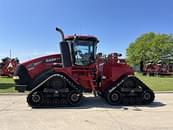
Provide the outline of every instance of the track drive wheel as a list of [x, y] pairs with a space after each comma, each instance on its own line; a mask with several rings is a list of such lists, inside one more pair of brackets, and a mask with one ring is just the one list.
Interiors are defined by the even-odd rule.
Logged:
[[148, 104], [152, 102], [153, 102], [153, 101], [155, 97], [153, 92], [151, 91], [147, 90], [143, 92], [142, 96], [142, 100], [144, 104]]
[[136, 85], [134, 80], [131, 76], [131, 78], [129, 78], [125, 81], [124, 86], [124, 87], [129, 88], [134, 88]]
[[122, 100], [122, 94], [118, 91], [114, 91], [110, 93], [108, 92], [106, 95], [107, 102], [112, 105], [116, 105], [120, 104], [120, 103]]
[[82, 96], [82, 94], [77, 91], [73, 90], [72, 91], [68, 93], [67, 100], [70, 105], [75, 106], [79, 104], [81, 100]]
[[43, 94], [41, 92], [37, 91], [36, 92], [29, 94], [27, 98], [27, 102], [29, 106], [34, 107], [40, 107], [38, 106], [42, 105], [43, 101]]
[[52, 87], [52, 88], [57, 90], [60, 89], [61, 89], [66, 87], [66, 83], [62, 77], [53, 77], [47, 84], [47, 85]]

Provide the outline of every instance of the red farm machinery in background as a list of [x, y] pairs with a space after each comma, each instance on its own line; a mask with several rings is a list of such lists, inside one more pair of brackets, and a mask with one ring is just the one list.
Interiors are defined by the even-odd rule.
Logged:
[[164, 62], [158, 62], [160, 63], [155, 64], [157, 63], [149, 63], [144, 65], [143, 75], [155, 76], [158, 75], [173, 75], [173, 64], [171, 63], [167, 64]]
[[85, 36], [77, 35], [65, 36], [62, 30], [56, 27], [56, 31], [60, 32], [62, 39], [60, 46], [61, 54], [50, 55], [37, 58], [23, 63], [18, 66], [13, 77], [16, 83], [15, 87], [19, 92], [30, 91], [27, 97], [27, 103], [32, 107], [38, 107], [66, 105], [75, 106], [79, 104], [83, 96], [83, 92], [93, 92], [96, 96], [100, 96], [104, 98], [109, 104], [114, 105], [123, 104], [121, 103], [130, 104], [147, 104], [152, 103], [155, 97], [153, 91], [148, 87], [144, 83], [134, 76], [134, 73], [130, 66], [125, 63], [120, 61], [119, 58], [120, 55], [116, 53], [112, 53], [106, 56], [101, 53], [96, 55], [97, 46], [99, 41], [96, 37], [87, 35]]
[[19, 60], [17, 58], [13, 58], [5, 57], [7, 58], [3, 58], [1, 63], [0, 64], [0, 76], [5, 76], [12, 77], [16, 68], [19, 63]]

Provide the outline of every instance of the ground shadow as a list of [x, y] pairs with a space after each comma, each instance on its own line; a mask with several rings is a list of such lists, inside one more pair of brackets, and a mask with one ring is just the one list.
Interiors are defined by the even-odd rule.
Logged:
[[[166, 105], [167, 104], [164, 104], [160, 102], [154, 102], [150, 104], [146, 105], [114, 105], [116, 106], [112, 105], [110, 105], [105, 101], [106, 100], [100, 97], [84, 97], [82, 101], [79, 105], [79, 106], [70, 107], [68, 106], [64, 106], [44, 107], [44, 109], [82, 109], [97, 108], [104, 108], [115, 109], [119, 109], [128, 110], [129, 108], [134, 110], [137, 111], [142, 111], [142, 109], [143, 107], [148, 108], [153, 108], [162, 107]], [[41, 108], [36, 108], [39, 109]]]
[[14, 87], [14, 84], [12, 83], [0, 83], [0, 89], [8, 89]]
[[156, 101], [152, 103], [151, 104], [139, 106], [142, 107], [148, 107], [152, 108], [157, 107], [162, 107], [167, 105], [161, 102]]

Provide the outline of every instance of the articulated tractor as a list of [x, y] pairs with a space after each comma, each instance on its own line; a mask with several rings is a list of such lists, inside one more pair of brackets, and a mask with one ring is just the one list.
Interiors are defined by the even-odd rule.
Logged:
[[31, 60], [23, 63], [18, 66], [13, 78], [14, 78], [16, 84], [14, 88], [20, 92], [29, 91], [27, 98], [27, 102], [29, 106], [34, 107], [40, 107], [59, 106], [63, 105], [68, 106], [75, 106], [79, 105], [83, 97], [83, 93], [88, 92], [94, 93], [95, 96], [100, 96], [107, 101], [110, 105], [129, 104], [148, 104], [153, 102], [155, 96], [152, 90], [146, 85], [136, 77], [134, 76], [134, 72], [130, 66], [125, 63], [119, 62], [119, 58], [120, 54], [116, 53], [112, 53], [104, 57], [101, 53], [96, 54], [97, 46], [99, 41], [96, 37], [92, 36], [76, 35], [65, 36], [62, 30], [58, 28], [55, 29], [61, 34], [62, 40], [59, 44], [60, 44], [60, 48], [61, 54], [48, 55]]

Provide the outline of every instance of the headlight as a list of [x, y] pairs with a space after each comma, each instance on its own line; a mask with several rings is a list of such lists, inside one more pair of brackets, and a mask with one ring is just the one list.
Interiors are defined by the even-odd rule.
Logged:
[[19, 80], [21, 78], [18, 76], [13, 76], [14, 81], [15, 80]]

